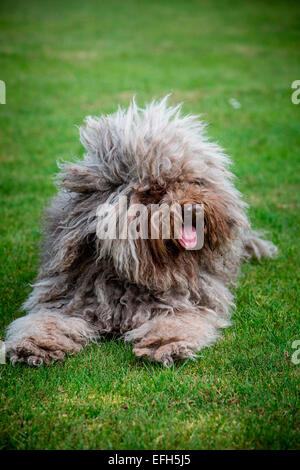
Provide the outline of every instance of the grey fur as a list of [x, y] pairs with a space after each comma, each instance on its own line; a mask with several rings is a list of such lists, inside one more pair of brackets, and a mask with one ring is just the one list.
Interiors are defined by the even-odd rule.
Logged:
[[[85, 126], [80, 129], [80, 136], [87, 153], [82, 161], [62, 164], [58, 179], [59, 191], [46, 213], [45, 236], [40, 270], [31, 295], [23, 307], [28, 316], [15, 320], [7, 329], [6, 349], [12, 361], [38, 365], [63, 358], [65, 354], [79, 351], [84, 344], [106, 333], [125, 334], [125, 339], [134, 342], [134, 353], [170, 365], [175, 358], [193, 358], [201, 348], [208, 346], [218, 338], [220, 329], [229, 325], [234, 300], [229, 288], [234, 284], [242, 261], [250, 257], [275, 256], [276, 248], [272, 243], [261, 239], [258, 233], [252, 232], [246, 214], [246, 205], [233, 184], [233, 176], [228, 169], [230, 161], [219, 146], [210, 142], [205, 135], [203, 123], [194, 116], [181, 117], [180, 106], [167, 108], [167, 97], [159, 102], [152, 101], [145, 109], [140, 109], [133, 100], [127, 111], [120, 109], [114, 114], [97, 118], [87, 117]], [[147, 242], [124, 240], [101, 240], [96, 237], [97, 211], [99, 204], [107, 202], [116, 207], [120, 196], [126, 196], [130, 204], [138, 199], [155, 197], [168, 204], [193, 200], [205, 205], [205, 244], [199, 252], [188, 252], [166, 244], [160, 244], [158, 258], [153, 254], [154, 246]]]

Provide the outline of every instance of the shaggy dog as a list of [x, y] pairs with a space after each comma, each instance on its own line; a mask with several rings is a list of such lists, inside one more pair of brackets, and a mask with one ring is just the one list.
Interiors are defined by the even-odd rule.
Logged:
[[[80, 351], [83, 346], [107, 333], [120, 334], [128, 341], [132, 341], [135, 354], [169, 365], [176, 359], [193, 358], [200, 349], [208, 346], [218, 338], [220, 329], [230, 325], [230, 313], [234, 304], [230, 288], [234, 284], [242, 261], [251, 257], [271, 257], [276, 254], [276, 247], [270, 242], [262, 240], [257, 232], [252, 231], [245, 212], [246, 206], [233, 183], [233, 175], [228, 171], [229, 159], [218, 145], [209, 142], [204, 133], [205, 126], [194, 116], [181, 116], [180, 107], [167, 107], [166, 98], [158, 102], [154, 101], [142, 110], [133, 101], [127, 110], [120, 109], [114, 114], [98, 118], [88, 117], [80, 132], [81, 141], [88, 152], [82, 161], [61, 164], [58, 184], [60, 188], [46, 214], [46, 224], [40, 270], [31, 295], [24, 305], [27, 315], [16, 320], [7, 329], [6, 350], [12, 362], [23, 362], [36, 366], [56, 360], [62, 360], [66, 354]], [[204, 243], [201, 249], [193, 250], [196, 235], [193, 227], [185, 227], [182, 220], [181, 238], [176, 239], [173, 232], [168, 239], [163, 238], [161, 229], [156, 239], [116, 237], [103, 237], [103, 231], [110, 232], [110, 224], [117, 212], [117, 224], [120, 229], [131, 218], [130, 211], [116, 211], [122, 197], [130, 206], [139, 203], [149, 208], [154, 204], [203, 206]], [[105, 203], [106, 212], [99, 216], [98, 208]]]

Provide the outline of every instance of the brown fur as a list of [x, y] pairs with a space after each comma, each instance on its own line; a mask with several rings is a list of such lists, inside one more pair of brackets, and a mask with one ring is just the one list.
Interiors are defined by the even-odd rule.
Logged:
[[[114, 115], [87, 119], [86, 127], [81, 128], [81, 139], [88, 152], [80, 163], [63, 163], [58, 181], [60, 189], [47, 211], [40, 269], [32, 294], [24, 305], [27, 315], [14, 321], [7, 329], [6, 350], [12, 361], [37, 365], [64, 358], [65, 354], [79, 351], [83, 345], [107, 333], [123, 335], [126, 340], [134, 342], [134, 353], [169, 365], [177, 358], [194, 358], [197, 352], [217, 340], [221, 329], [229, 325], [233, 299], [230, 288], [235, 282], [242, 261], [252, 256], [273, 256], [277, 252], [273, 244], [261, 239], [258, 233], [252, 231], [245, 212], [246, 206], [232, 182], [233, 176], [228, 169], [229, 160], [218, 146], [209, 142], [203, 132], [203, 124], [192, 116], [180, 117], [179, 108], [167, 108], [165, 100], [154, 102], [141, 111], [133, 102], [127, 111], [120, 110]], [[161, 226], [164, 208], [169, 207], [176, 203], [182, 208], [187, 204], [202, 204], [204, 209], [204, 246], [198, 251], [185, 250], [176, 239], [174, 225], [181, 216], [177, 210], [171, 213], [171, 239], [163, 239]], [[159, 229], [159, 239], [126, 239], [101, 237], [101, 233], [112, 230], [113, 212], [120, 207], [121, 196], [127, 200], [130, 208], [139, 203], [148, 206], [141, 224], [147, 224], [150, 233], [154, 222]], [[122, 227], [134, 219], [130, 211], [118, 215], [117, 226]], [[151, 220], [151, 204], [160, 204], [159, 209]], [[104, 203], [110, 204], [99, 218], [98, 209]]]

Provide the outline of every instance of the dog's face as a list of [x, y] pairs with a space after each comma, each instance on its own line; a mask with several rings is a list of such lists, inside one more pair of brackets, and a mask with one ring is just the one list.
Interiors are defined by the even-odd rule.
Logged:
[[[229, 240], [234, 222], [228, 215], [222, 195], [212, 188], [206, 180], [196, 178], [192, 181], [186, 181], [185, 172], [183, 168], [179, 180], [162, 182], [152, 182], [147, 184], [133, 183], [128, 184], [118, 195], [110, 199], [113, 203], [108, 206], [104, 205], [104, 211], [99, 213], [101, 222], [98, 231], [100, 250], [105, 257], [110, 257], [119, 273], [131, 281], [146, 286], [151, 289], [163, 290], [179, 284], [183, 287], [196, 281], [199, 273], [201, 258], [209, 256]], [[112, 228], [115, 224], [114, 233], [107, 237]], [[124, 207], [120, 202], [125, 200]], [[128, 232], [124, 234], [124, 226]], [[105, 211], [105, 218], [101, 218]], [[132, 227], [134, 232], [130, 233]]]
[[[154, 102], [142, 111], [133, 102], [127, 111], [119, 110], [116, 114], [98, 119], [88, 118], [85, 127], [81, 128], [81, 140], [88, 152], [82, 164], [70, 166], [63, 176], [63, 186], [72, 191], [89, 193], [94, 208], [98, 202], [97, 219], [98, 259], [109, 259], [120, 277], [155, 290], [165, 291], [175, 285], [184, 288], [196, 283], [202, 263], [211, 263], [215, 253], [224, 251], [231, 241], [237, 227], [247, 223], [239, 194], [231, 183], [232, 176], [226, 168], [228, 160], [219, 147], [207, 141], [203, 133], [203, 124], [194, 116], [180, 117], [178, 108], [166, 108], [166, 100]], [[167, 237], [162, 228], [163, 213], [169, 210], [170, 219], [170, 233]], [[127, 236], [123, 229], [132, 226], [136, 232], [148, 229], [148, 236]], [[197, 230], [197, 221], [200, 216], [202, 220], [201, 233]], [[141, 208], [137, 224], [136, 207]], [[186, 206], [189, 217], [185, 218]], [[151, 236], [153, 228], [157, 235]]]

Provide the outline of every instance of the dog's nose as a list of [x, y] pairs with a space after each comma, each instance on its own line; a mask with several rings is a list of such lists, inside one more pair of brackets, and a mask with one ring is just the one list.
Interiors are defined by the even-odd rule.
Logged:
[[182, 209], [182, 216], [185, 223], [195, 225], [197, 220], [201, 214], [201, 205], [199, 204], [185, 204]]
[[193, 211], [194, 211], [196, 215], [200, 213], [201, 212], [201, 208], [202, 208], [201, 204], [193, 204]]
[[188, 214], [192, 214], [195, 215], [199, 213], [201, 208], [201, 205], [199, 204], [185, 204], [184, 207], [184, 212]]

